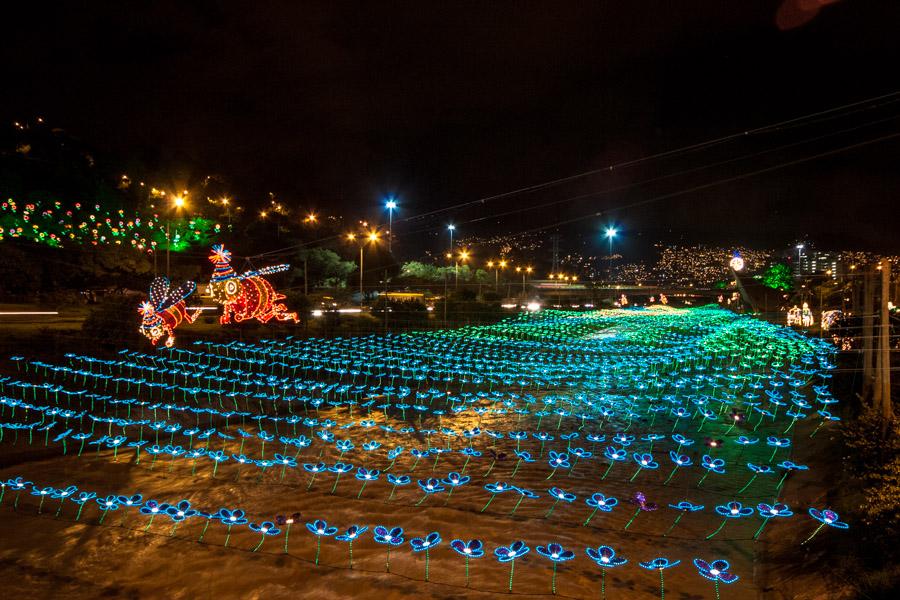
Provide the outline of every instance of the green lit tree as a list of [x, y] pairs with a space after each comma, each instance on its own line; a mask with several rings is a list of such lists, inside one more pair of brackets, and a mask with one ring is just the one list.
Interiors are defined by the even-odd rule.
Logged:
[[777, 263], [770, 266], [760, 277], [761, 282], [768, 288], [786, 291], [790, 291], [793, 287], [793, 279], [791, 269], [785, 264], [781, 263]]

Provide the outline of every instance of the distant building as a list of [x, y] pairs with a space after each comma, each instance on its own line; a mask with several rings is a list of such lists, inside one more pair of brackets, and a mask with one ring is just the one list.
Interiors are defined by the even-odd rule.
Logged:
[[796, 271], [798, 275], [803, 276], [819, 275], [829, 273], [834, 279], [841, 273], [843, 265], [840, 254], [836, 252], [829, 252], [813, 250], [807, 253], [803, 253], [799, 256], [799, 260], [796, 264]]

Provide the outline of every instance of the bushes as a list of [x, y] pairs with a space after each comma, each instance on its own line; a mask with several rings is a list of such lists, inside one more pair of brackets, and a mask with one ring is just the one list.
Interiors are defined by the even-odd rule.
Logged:
[[126, 345], [134, 345], [141, 342], [144, 338], [139, 331], [141, 321], [136, 300], [132, 297], [115, 295], [103, 298], [100, 303], [92, 307], [86, 319], [82, 325], [82, 333], [89, 340], [94, 340], [104, 346], [120, 347]]

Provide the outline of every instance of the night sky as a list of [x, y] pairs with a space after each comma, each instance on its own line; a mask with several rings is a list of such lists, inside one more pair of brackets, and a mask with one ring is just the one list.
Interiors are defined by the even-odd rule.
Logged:
[[[615, 221], [635, 244], [656, 240], [777, 245], [804, 235], [824, 246], [897, 250], [900, 138], [865, 142], [900, 132], [900, 97], [895, 96], [848, 111], [609, 171], [404, 222], [405, 218], [748, 130], [900, 90], [900, 2], [845, 0], [691, 0], [644, 2], [296, 2], [274, 3], [153, 2], [141, 11], [120, 2], [35, 4], [2, 22], [0, 117], [9, 121], [39, 116], [109, 154], [136, 157], [174, 176], [223, 175], [242, 203], [260, 205], [271, 190], [291, 206], [375, 216], [382, 197], [396, 193], [403, 207], [394, 219], [400, 236], [455, 220], [467, 232], [511, 232], [562, 225], [563, 234], [588, 233]], [[827, 156], [778, 169], [816, 154]]]

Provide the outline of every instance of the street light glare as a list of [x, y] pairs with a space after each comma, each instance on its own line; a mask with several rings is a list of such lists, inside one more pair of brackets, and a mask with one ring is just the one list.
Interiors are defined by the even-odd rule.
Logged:
[[447, 228], [449, 231], [453, 231], [456, 229], [455, 226], [456, 225], [451, 224], [447, 226]]
[[352, 233], [348, 233], [347, 235], [346, 233], [346, 239], [350, 241], [354, 241], [356, 239], [356, 235]]
[[379, 236], [377, 232], [370, 232], [367, 237], [368, 237], [368, 241], [372, 242], [376, 242], [379, 240]]
[[618, 233], [616, 228], [614, 227], [607, 227], [605, 231], [605, 237], [610, 238], [610, 239], [615, 237]]
[[397, 207], [397, 203], [395, 200], [391, 199], [386, 202], [385, 207], [390, 210], [396, 209]]
[[183, 197], [179, 195], [180, 196], [176, 196], [173, 200], [175, 207], [179, 208], [183, 207], [185, 201]]

